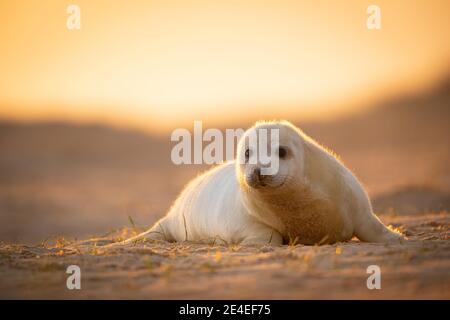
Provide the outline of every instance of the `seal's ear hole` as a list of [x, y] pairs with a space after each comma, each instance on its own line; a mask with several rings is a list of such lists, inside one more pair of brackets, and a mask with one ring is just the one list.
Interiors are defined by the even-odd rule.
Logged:
[[280, 146], [278, 149], [278, 155], [280, 159], [282, 159], [286, 158], [286, 157], [288, 153], [288, 149], [285, 147]]

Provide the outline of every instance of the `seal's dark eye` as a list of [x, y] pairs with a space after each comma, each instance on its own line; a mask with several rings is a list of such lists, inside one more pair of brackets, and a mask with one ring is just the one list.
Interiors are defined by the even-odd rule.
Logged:
[[283, 147], [279, 147], [278, 152], [279, 158], [283, 159], [284, 158], [286, 157], [287, 153], [287, 149]]
[[245, 152], [245, 159], [248, 160], [250, 156], [250, 149], [246, 149]]

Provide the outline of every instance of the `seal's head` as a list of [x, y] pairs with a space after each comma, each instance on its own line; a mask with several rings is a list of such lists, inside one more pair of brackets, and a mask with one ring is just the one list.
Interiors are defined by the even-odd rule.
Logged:
[[239, 141], [236, 164], [237, 168], [237, 173], [240, 184], [250, 191], [267, 192], [274, 192], [275, 189], [283, 189], [288, 188], [293, 183], [299, 179], [292, 179], [298, 176], [303, 171], [304, 147], [303, 138], [300, 130], [287, 121], [280, 122], [259, 122], [245, 132]]

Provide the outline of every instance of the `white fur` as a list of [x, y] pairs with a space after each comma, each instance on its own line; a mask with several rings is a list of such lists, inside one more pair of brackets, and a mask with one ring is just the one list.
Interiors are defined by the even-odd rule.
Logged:
[[[167, 215], [156, 223], [150, 230], [125, 242], [130, 242], [143, 237], [173, 241], [218, 242], [249, 244], [281, 244], [293, 240], [303, 244], [329, 243], [348, 240], [355, 235], [362, 241], [377, 242], [386, 242], [403, 239], [401, 235], [386, 228], [373, 213], [368, 196], [355, 176], [330, 152], [323, 148], [297, 128], [288, 122], [265, 122], [258, 123], [247, 131], [244, 137], [254, 130], [275, 128], [280, 130], [280, 146], [285, 146], [289, 152], [284, 160], [280, 159], [279, 174], [268, 178], [265, 187], [257, 188], [250, 186], [252, 171], [261, 164], [250, 165], [232, 162], [221, 165], [210, 170], [191, 181], [176, 200]], [[248, 148], [243, 137], [238, 145], [238, 158]]]

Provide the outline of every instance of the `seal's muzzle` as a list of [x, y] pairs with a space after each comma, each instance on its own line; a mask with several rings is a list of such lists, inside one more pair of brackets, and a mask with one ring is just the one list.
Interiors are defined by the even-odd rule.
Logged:
[[267, 182], [270, 177], [270, 176], [261, 174], [261, 170], [259, 167], [255, 168], [254, 168], [250, 175], [246, 175], [246, 181], [249, 186], [253, 188], [258, 188], [267, 186]]

